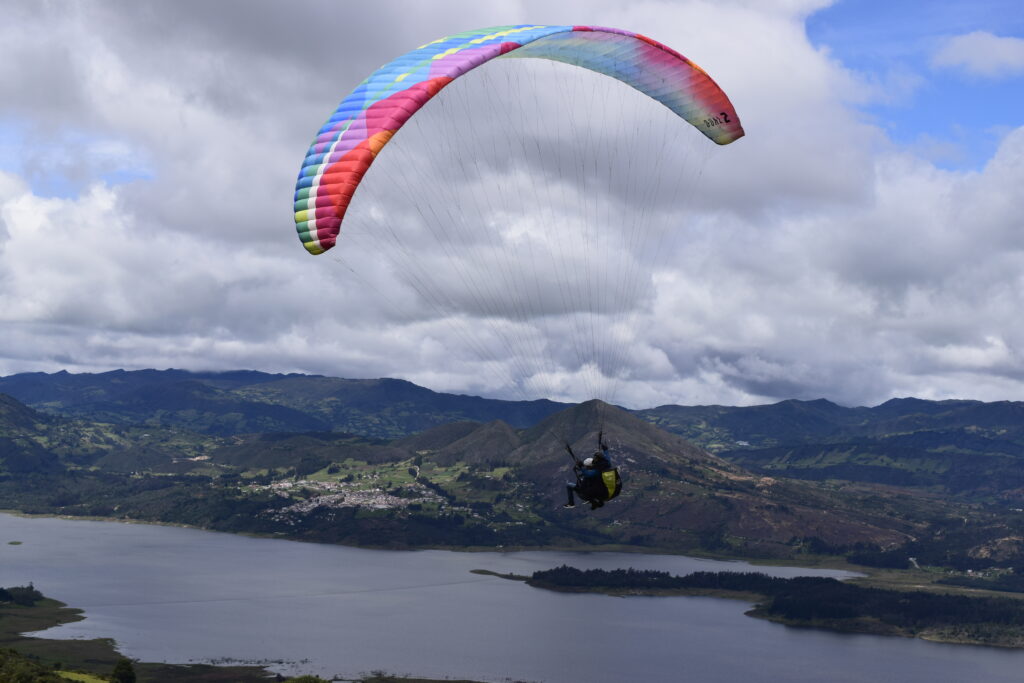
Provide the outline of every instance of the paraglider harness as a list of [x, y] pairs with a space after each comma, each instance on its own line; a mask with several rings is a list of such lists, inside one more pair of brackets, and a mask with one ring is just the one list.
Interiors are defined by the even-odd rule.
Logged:
[[599, 451], [594, 454], [592, 467], [598, 471], [599, 477], [582, 477], [582, 471], [585, 466], [572, 450], [570, 444], [566, 442], [565, 447], [574, 463], [573, 469], [577, 482], [579, 495], [586, 500], [603, 502], [617, 497], [621, 491], [622, 481], [617, 468], [611, 466], [610, 460], [604, 455], [608, 449], [603, 440], [603, 430], [598, 435]]

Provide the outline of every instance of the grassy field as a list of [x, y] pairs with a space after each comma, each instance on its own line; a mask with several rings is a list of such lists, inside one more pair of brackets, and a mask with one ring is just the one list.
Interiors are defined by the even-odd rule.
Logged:
[[66, 679], [83, 683], [106, 683], [107, 679], [95, 675], [84, 673], [69, 671], [61, 671], [59, 670], [55, 673]]

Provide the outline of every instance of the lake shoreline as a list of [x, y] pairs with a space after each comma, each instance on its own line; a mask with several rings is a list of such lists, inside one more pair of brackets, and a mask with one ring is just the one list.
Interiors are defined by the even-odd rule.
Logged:
[[[118, 661], [125, 658], [118, 650], [115, 640], [107, 638], [80, 640], [56, 640], [25, 634], [39, 632], [63, 624], [87, 619], [84, 609], [70, 607], [61, 601], [45, 598], [31, 607], [0, 604], [0, 649], [10, 649], [38, 664], [42, 664], [56, 673], [82, 673], [104, 677], [109, 675]], [[132, 661], [133, 668], [142, 679], [154, 683], [264, 683], [275, 680], [277, 675], [268, 668], [269, 664], [251, 663], [214, 664], [210, 663], [184, 664]], [[345, 683], [483, 683], [466, 679], [435, 679], [393, 675], [375, 671], [359, 678], [345, 679]]]
[[985, 639], [967, 635], [965, 629], [958, 632], [947, 628], [924, 628], [916, 630], [889, 625], [872, 618], [842, 619], [799, 619], [785, 618], [768, 612], [764, 607], [764, 603], [772, 598], [768, 595], [751, 591], [708, 588], [616, 588], [604, 586], [565, 586], [537, 580], [530, 576], [500, 573], [475, 568], [472, 573], [523, 582], [532, 587], [561, 593], [580, 594], [597, 594], [612, 597], [709, 597], [718, 599], [735, 600], [751, 603], [753, 607], [743, 613], [747, 616], [794, 628], [828, 631], [838, 633], [914, 638], [939, 643], [1019, 650], [1024, 648], [1024, 633], [1009, 633], [1005, 630], [997, 632], [993, 637]]
[[[649, 680], [659, 680], [673, 669], [673, 643], [684, 633], [689, 657], [714, 674], [704, 680], [726, 683], [750, 674], [753, 663], [722, 658], [724, 634], [740, 634], [755, 650], [819, 647], [865, 677], [850, 680], [870, 681], [877, 671], [900, 672], [908, 683], [925, 683], [926, 672], [965, 671], [990, 655], [957, 654], [892, 643], [914, 639], [878, 639], [879, 659], [860, 662], [854, 641], [839, 636], [795, 635], [743, 615], [757, 596], [704, 592], [712, 601], [613, 600], [587, 595], [561, 597], [469, 572], [480, 567], [498, 574], [524, 575], [566, 564], [607, 571], [628, 567], [680, 575], [709, 572], [763, 572], [781, 579], [800, 576], [851, 578], [849, 573], [827, 570], [773, 569], [687, 558], [673, 554], [565, 553], [488, 553], [371, 551], [318, 543], [276, 544], [275, 540], [149, 524], [72, 523], [79, 517], [0, 515], [5, 520], [0, 542], [23, 541], [5, 551], [4, 585], [24, 585], [30, 582], [69, 605], [84, 607], [87, 618], [38, 636], [54, 638], [57, 658], [78, 639], [116, 638], [115, 648], [137, 661], [211, 665], [267, 665], [259, 676], [312, 674], [349, 681], [369, 681], [366, 674], [382, 670], [425, 680], [501, 681], [498, 671], [517, 680], [567, 680], [567, 665], [543, 632], [554, 623], [563, 625], [570, 649], [589, 643], [586, 624], [612, 618], [622, 632], [620, 665], [583, 668], [587, 681], [611, 683], [636, 670], [628, 662], [642, 662]], [[768, 667], [775, 678], [812, 683], [811, 677], [784, 658]], [[989, 680], [1009, 683], [1019, 670], [1019, 655], [994, 665], [1004, 675]], [[516, 633], [524, 648], [515, 654], [500, 645]], [[422, 651], [397, 650], [385, 644], [414, 642]], [[434, 629], [440, 614], [450, 628]], [[665, 624], [653, 633], [650, 624]], [[926, 663], [947, 662], [940, 668]]]
[[612, 553], [673, 556], [756, 565], [813, 569], [832, 569], [870, 576], [871, 568], [852, 565], [833, 556], [808, 556], [804, 558], [777, 558], [751, 557], [695, 550], [678, 550], [660, 547], [643, 547], [621, 544], [526, 546], [515, 545], [481, 546], [437, 545], [376, 545], [336, 543], [305, 538], [297, 538], [280, 533], [267, 534], [252, 532], [224, 531], [219, 529], [182, 523], [120, 517], [84, 516], [53, 513], [29, 513], [14, 509], [0, 509], [0, 513], [28, 519], [57, 519], [71, 521], [91, 521], [178, 528], [252, 538], [279, 540], [300, 543], [355, 548], [369, 550], [404, 552], [430, 550], [466, 553], [570, 552], [577, 553]]
[[[279, 540], [320, 545], [334, 545], [370, 550], [402, 552], [428, 550], [463, 553], [573, 552], [584, 553], [614, 553], [676, 556], [768, 566], [788, 566], [812, 569], [826, 568], [859, 573], [863, 576], [852, 579], [870, 581], [885, 573], [849, 564], [834, 557], [824, 556], [809, 558], [804, 562], [794, 559], [776, 559], [752, 558], [709, 553], [686, 553], [662, 549], [651, 549], [617, 545], [587, 546], [531, 546], [501, 547], [471, 546], [420, 546], [400, 547], [339, 544], [292, 538], [285, 535], [225, 531], [181, 523], [109, 517], [27, 513], [17, 510], [0, 510], [0, 514], [8, 514], [29, 519], [41, 518], [106, 522], [179, 528], [238, 536]], [[530, 584], [530, 577], [498, 574], [484, 570], [473, 570], [474, 573], [489, 574], [506, 579], [522, 581], [535, 587], [566, 593], [597, 593], [615, 597], [711, 597], [720, 599], [745, 601], [756, 605], [745, 615], [795, 628], [802, 628], [844, 633], [907, 637], [942, 643], [1018, 649], [1024, 648], [1024, 642], [1011, 644], [951, 636], [947, 634], [926, 632], [914, 633], [882, 626], [873, 622], [846, 624], [830, 622], [807, 622], [783, 619], [758, 610], [756, 603], [764, 600], [766, 596], [749, 592], [706, 589], [641, 590], [595, 590], [545, 586]], [[890, 585], [884, 581], [880, 585]]]
[[[115, 641], [109, 638], [74, 640], [50, 639], [26, 634], [40, 632], [64, 624], [87, 619], [84, 610], [68, 606], [61, 601], [47, 598], [32, 606], [0, 605], [0, 648], [8, 648], [52, 668], [58, 663], [62, 671], [78, 671], [101, 676], [109, 676], [118, 661], [125, 657], [117, 649]], [[149, 681], [194, 681], [198, 683], [226, 683], [233, 680], [239, 683], [253, 683], [270, 680], [274, 674], [264, 667], [246, 666], [223, 667], [204, 664], [185, 665], [177, 664], [133, 662], [133, 667]]]

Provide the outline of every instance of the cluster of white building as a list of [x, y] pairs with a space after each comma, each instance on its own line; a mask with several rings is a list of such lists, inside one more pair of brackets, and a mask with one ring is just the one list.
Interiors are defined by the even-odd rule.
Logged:
[[254, 485], [249, 489], [255, 491], [270, 490], [283, 497], [290, 497], [293, 492], [304, 489], [317, 492], [321, 494], [294, 503], [275, 512], [274, 517], [281, 519], [296, 516], [303, 516], [320, 507], [334, 508], [353, 507], [361, 507], [369, 509], [387, 509], [402, 508], [414, 503], [444, 502], [442, 498], [429, 488], [414, 483], [405, 485], [405, 491], [415, 492], [415, 496], [395, 496], [380, 488], [364, 488], [365, 484], [335, 481], [293, 480], [283, 480], [264, 485]]

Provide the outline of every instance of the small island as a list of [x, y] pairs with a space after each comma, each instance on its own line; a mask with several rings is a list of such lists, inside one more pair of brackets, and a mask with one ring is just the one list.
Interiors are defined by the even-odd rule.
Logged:
[[776, 578], [757, 572], [697, 572], [681, 577], [660, 571], [627, 569], [606, 570], [596, 569], [582, 570], [564, 565], [553, 569], [534, 572], [530, 577], [498, 574], [479, 569], [475, 572], [523, 581], [534, 587], [563, 592], [593, 592], [618, 596], [709, 596], [748, 600], [757, 603], [748, 615], [792, 626], [824, 629], [843, 632], [912, 637], [942, 642], [1018, 648], [1024, 647], [1024, 601], [1012, 598], [958, 595], [921, 591], [901, 591], [859, 586], [831, 578], [815, 577]]

